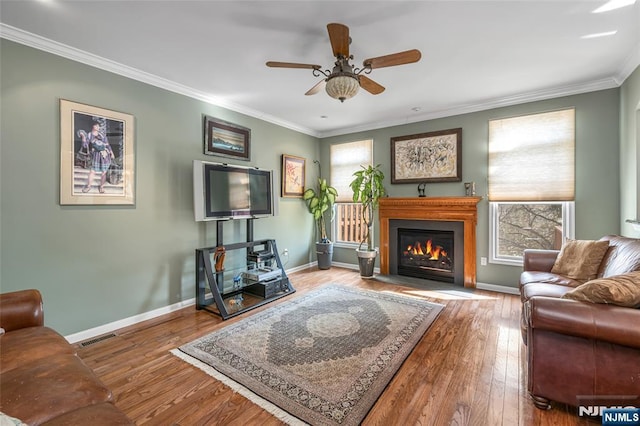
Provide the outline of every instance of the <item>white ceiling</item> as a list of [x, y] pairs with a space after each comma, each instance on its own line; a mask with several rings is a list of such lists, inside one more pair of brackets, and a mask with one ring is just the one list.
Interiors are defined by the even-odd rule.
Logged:
[[[0, 0], [0, 33], [3, 37], [52, 52], [319, 137], [400, 124], [570, 94], [616, 87], [640, 64], [640, 3], [604, 13], [591, 13], [606, 0], [488, 1], [483, 0], [451, 1], [125, 1]], [[267, 68], [264, 63], [268, 60], [317, 64], [330, 69], [334, 62], [325, 24], [341, 22], [350, 28], [354, 61], [359, 67], [364, 59], [416, 48], [423, 53], [419, 63], [373, 70], [369, 77], [387, 88], [376, 97], [363, 90], [355, 97], [342, 103], [321, 92], [311, 97], [303, 94], [321, 79], [313, 76], [311, 70]], [[617, 30], [616, 35], [585, 39], [581, 36]]]

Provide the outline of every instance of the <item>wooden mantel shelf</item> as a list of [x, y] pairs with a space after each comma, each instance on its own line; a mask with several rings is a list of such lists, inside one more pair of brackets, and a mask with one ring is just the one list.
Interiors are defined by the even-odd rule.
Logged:
[[476, 241], [477, 205], [482, 197], [467, 196], [463, 197], [415, 197], [407, 198], [397, 197], [381, 198], [379, 206], [380, 236], [380, 270], [382, 274], [389, 275], [389, 221], [394, 219], [403, 220], [428, 220], [459, 221], [464, 223], [464, 286], [472, 288], [476, 287]]

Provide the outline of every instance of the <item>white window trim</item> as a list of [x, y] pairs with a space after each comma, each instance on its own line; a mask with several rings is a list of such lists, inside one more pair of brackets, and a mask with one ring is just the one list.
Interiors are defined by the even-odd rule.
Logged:
[[[334, 243], [334, 247], [341, 248], [353, 249], [357, 249], [360, 245], [360, 243], [352, 242], [336, 241], [336, 235], [338, 235], [338, 231], [337, 228], [338, 224], [338, 220], [334, 220], [331, 225], [331, 235], [330, 237], [332, 242]], [[375, 226], [372, 226], [371, 233], [372, 242], [375, 235], [374, 230]], [[335, 203], [333, 207], [334, 211], [334, 218], [337, 214], [335, 211], [337, 208]]]
[[498, 231], [497, 227], [498, 215], [498, 204], [548, 204], [557, 203], [563, 205], [562, 213], [563, 229], [563, 239], [575, 239], [575, 202], [571, 201], [561, 202], [538, 202], [520, 201], [518, 202], [489, 202], [489, 244], [489, 262], [493, 264], [497, 264], [522, 267], [523, 263], [523, 256], [500, 256], [497, 254], [498, 244]]

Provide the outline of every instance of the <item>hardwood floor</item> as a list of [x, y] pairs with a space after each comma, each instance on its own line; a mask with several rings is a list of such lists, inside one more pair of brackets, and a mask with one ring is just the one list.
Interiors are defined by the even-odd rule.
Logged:
[[[520, 305], [518, 296], [478, 290], [473, 292], [425, 290], [361, 279], [356, 271], [334, 267], [328, 271], [311, 269], [289, 274], [297, 293], [272, 303], [284, 303], [324, 284], [335, 283], [366, 289], [398, 293], [426, 299], [446, 306], [385, 390], [364, 421], [363, 425], [567, 425], [600, 424], [577, 417], [575, 408], [555, 404], [549, 412], [535, 409], [526, 392], [526, 363], [519, 327]], [[256, 312], [250, 312], [224, 322], [218, 316], [190, 307], [167, 315], [116, 331], [115, 336], [84, 347], [78, 345], [78, 353], [114, 393], [116, 405], [138, 424], [162, 425], [281, 425], [280, 421], [259, 407], [201, 371], [170, 354], [170, 350]], [[270, 304], [258, 309], [267, 309]]]

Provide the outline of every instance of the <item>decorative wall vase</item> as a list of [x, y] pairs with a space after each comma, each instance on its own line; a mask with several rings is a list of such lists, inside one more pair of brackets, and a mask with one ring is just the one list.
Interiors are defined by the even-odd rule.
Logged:
[[224, 268], [224, 262], [226, 253], [226, 249], [224, 247], [220, 246], [215, 249], [215, 251], [213, 257], [214, 257], [215, 267], [216, 272], [221, 272]]

